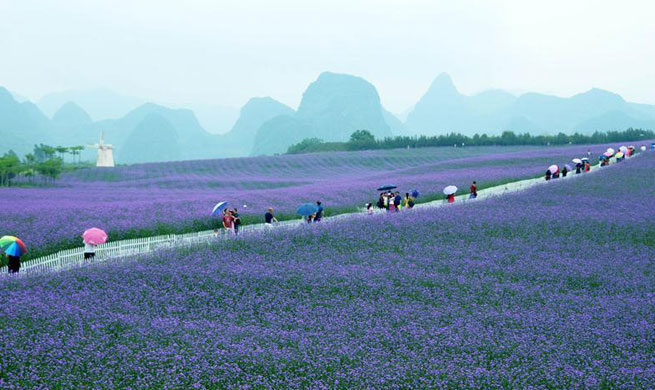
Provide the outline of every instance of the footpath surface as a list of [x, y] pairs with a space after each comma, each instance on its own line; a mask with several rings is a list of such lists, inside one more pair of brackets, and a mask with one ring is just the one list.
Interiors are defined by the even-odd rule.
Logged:
[[[122, 260], [164, 249], [176, 248], [194, 245], [215, 243], [219, 240], [235, 238], [232, 234], [227, 234], [223, 229], [218, 236], [212, 230], [177, 235], [173, 234], [110, 242], [97, 247], [96, 256], [91, 262], [96, 263], [111, 260]], [[89, 261], [85, 260], [83, 255], [84, 247], [59, 252], [23, 263], [19, 275], [7, 275], [4, 271], [0, 277], [22, 277], [47, 272], [55, 272], [77, 267], [89, 265]], [[549, 184], [543, 177], [520, 180], [484, 189], [478, 191], [478, 197], [474, 199], [469, 199], [469, 194], [456, 196], [454, 204], [449, 204], [444, 200], [439, 200], [416, 204], [414, 209], [424, 209], [476, 202], [510, 193], [521, 191], [537, 186]], [[253, 232], [271, 228], [280, 229], [291, 229], [298, 228], [307, 223], [302, 220], [291, 220], [278, 223], [272, 227], [263, 223], [259, 224], [244, 225], [240, 229], [239, 235], [247, 235]], [[330, 223], [337, 220], [364, 214], [363, 208], [361, 212], [341, 214], [322, 218], [321, 223]], [[571, 180], [604, 170], [596, 164], [589, 172], [578, 174], [573, 173], [555, 180]]]

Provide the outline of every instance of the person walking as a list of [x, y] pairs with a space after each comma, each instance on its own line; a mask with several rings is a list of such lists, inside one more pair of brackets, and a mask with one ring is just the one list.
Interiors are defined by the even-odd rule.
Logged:
[[399, 192], [397, 191], [395, 194], [394, 200], [394, 204], [396, 208], [394, 211], [400, 211], [402, 207], [402, 198]]
[[580, 174], [581, 172], [581, 168], [582, 168], [580, 163], [576, 163], [576, 169], [575, 174]]
[[96, 245], [90, 243], [84, 242], [84, 259], [87, 260], [92, 259], [95, 257]]
[[11, 274], [18, 274], [21, 266], [20, 260], [20, 256], [15, 256], [6, 254], [6, 259], [7, 257], [8, 273]]
[[566, 177], [568, 173], [568, 168], [565, 166], [562, 170], [562, 177]]
[[384, 209], [385, 207], [384, 193], [380, 193], [380, 195], [377, 203], [377, 207], [380, 209]]
[[366, 206], [366, 212], [370, 215], [374, 213], [373, 206], [373, 204], [371, 203], [367, 203]]
[[223, 228], [227, 230], [226, 231], [234, 233], [234, 218], [231, 213], [232, 212], [228, 209], [224, 210], [224, 214], [222, 220]]
[[408, 193], [406, 193], [405, 196], [403, 206], [404, 204], [405, 209], [410, 209], [414, 207], [415, 202], [413, 197]]
[[454, 203], [455, 199], [455, 195], [454, 193], [447, 195], [447, 202], [450, 203]]
[[545, 180], [547, 181], [551, 180], [551, 174], [552, 174], [550, 170], [547, 170], [545, 176]]
[[473, 199], [477, 198], [477, 185], [476, 181], [473, 181], [471, 186], [470, 187], [470, 194], [469, 199]]
[[589, 172], [590, 170], [591, 165], [589, 161], [586, 161], [584, 165], [584, 172]]
[[319, 201], [316, 201], [317, 209], [317, 211], [313, 219], [314, 222], [318, 222], [321, 221], [324, 209], [322, 205], [322, 203], [319, 199]]
[[267, 212], [265, 214], [265, 224], [268, 226], [272, 226], [273, 223], [277, 223], [279, 222], [273, 213], [274, 209], [271, 207], [269, 207]]
[[240, 216], [239, 216], [237, 208], [233, 208], [232, 212], [234, 231], [235, 235], [238, 235], [239, 230], [241, 223]]

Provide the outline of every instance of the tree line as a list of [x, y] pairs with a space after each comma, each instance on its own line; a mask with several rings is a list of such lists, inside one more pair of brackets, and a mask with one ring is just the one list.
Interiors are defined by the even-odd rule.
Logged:
[[80, 155], [84, 147], [80, 146], [64, 147], [60, 146], [54, 147], [47, 145], [42, 144], [35, 145], [33, 153], [26, 154], [22, 160], [11, 150], [0, 157], [0, 186], [7, 187], [14, 185], [21, 178], [23, 182], [34, 183], [38, 179], [43, 183], [54, 182], [66, 168], [65, 158], [68, 154], [72, 156], [72, 160], [68, 165], [80, 164]]
[[472, 136], [468, 136], [457, 133], [452, 133], [436, 136], [405, 136], [387, 137], [383, 139], [376, 139], [368, 130], [356, 130], [347, 142], [326, 142], [317, 138], [309, 138], [290, 146], [286, 154], [311, 153], [333, 151], [344, 151], [427, 147], [450, 146], [460, 147], [467, 146], [501, 146], [524, 145], [557, 145], [606, 143], [655, 139], [655, 133], [651, 130], [629, 128], [622, 131], [595, 132], [589, 136], [578, 133], [568, 135], [560, 132], [556, 135], [532, 135], [528, 133], [516, 134], [511, 131], [506, 131], [499, 135], [476, 134]]

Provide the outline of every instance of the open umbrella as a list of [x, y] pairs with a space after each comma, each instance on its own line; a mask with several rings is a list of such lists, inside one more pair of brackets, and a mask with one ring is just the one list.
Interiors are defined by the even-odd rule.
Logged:
[[609, 158], [613, 156], [614, 154], [614, 152], [606, 151], [603, 155], [604, 157]]
[[578, 158], [574, 158], [573, 160], [572, 158], [572, 162], [576, 164], [582, 164], [582, 160]]
[[416, 189], [414, 189], [413, 191], [412, 189], [411, 196], [416, 199], [417, 198], [420, 196], [420, 192]]
[[22, 241], [18, 238], [13, 236], [3, 236], [0, 240], [0, 248], [7, 254], [11, 256], [20, 256], [27, 251], [26, 247]]
[[608, 157], [604, 155], [600, 155], [599, 157], [599, 161], [601, 161], [607, 159]]
[[640, 147], [640, 150], [643, 151], [641, 152], [646, 151], [646, 146], [641, 145], [643, 146]]
[[565, 168], [569, 171], [573, 170], [572, 169], [572, 168], [569, 164], [565, 164]]
[[556, 165], [551, 165], [548, 169], [550, 172], [554, 174], [555, 173], [559, 171], [559, 167]]
[[211, 215], [214, 216], [220, 216], [220, 215], [225, 208], [227, 208], [228, 203], [224, 201], [216, 204], [213, 209]]
[[318, 207], [315, 204], [311, 203], [307, 203], [300, 205], [297, 209], [297, 214], [303, 216], [309, 216], [314, 214], [318, 211]]
[[443, 191], [444, 194], [447, 195], [451, 195], [457, 192], [458, 188], [457, 187], [453, 185], [448, 185], [450, 186], [445, 187]]
[[589, 160], [589, 158], [585, 157], [584, 156], [581, 160], [584, 162], [588, 162]]
[[628, 150], [628, 147], [624, 146], [621, 146], [619, 149], [619, 151], [623, 153], [624, 155], [627, 154]]
[[385, 184], [387, 185], [383, 185], [377, 188], [378, 191], [384, 191], [393, 189], [397, 188], [397, 186], [390, 184]]
[[93, 245], [99, 245], [104, 244], [107, 240], [108, 236], [107, 236], [106, 232], [101, 229], [97, 228], [90, 228], [83, 232], [82, 237], [85, 243]]
[[612, 148], [608, 148], [606, 152], [607, 153], [611, 154], [609, 155], [613, 155], [615, 154], [615, 150]]
[[615, 157], [618, 159], [620, 159], [624, 157], [624, 153], [623, 152], [619, 152], [615, 154]]

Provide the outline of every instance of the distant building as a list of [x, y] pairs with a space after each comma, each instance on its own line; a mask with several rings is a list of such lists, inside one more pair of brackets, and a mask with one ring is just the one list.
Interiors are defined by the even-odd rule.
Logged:
[[99, 143], [92, 145], [87, 145], [87, 147], [97, 149], [98, 153], [96, 164], [96, 167], [114, 167], [113, 149], [113, 145], [109, 144], [104, 144], [103, 138], [103, 134], [101, 131]]

